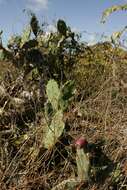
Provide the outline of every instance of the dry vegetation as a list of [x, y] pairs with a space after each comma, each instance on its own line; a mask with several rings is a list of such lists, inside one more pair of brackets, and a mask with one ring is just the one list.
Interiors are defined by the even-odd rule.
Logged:
[[[17, 107], [11, 103], [6, 94], [1, 99], [0, 133], [1, 137], [0, 141], [1, 145], [0, 158], [0, 167], [1, 189], [43, 189], [47, 190], [66, 179], [67, 179], [76, 174], [75, 153], [71, 145], [78, 136], [84, 135], [88, 140], [94, 147], [91, 152], [91, 161], [92, 167], [91, 180], [88, 189], [126, 189], [127, 177], [127, 93], [127, 74], [127, 66], [126, 59], [122, 59], [117, 62], [117, 57], [115, 64], [116, 64], [115, 77], [112, 73], [112, 63], [107, 61], [102, 73], [102, 67], [94, 63], [86, 64], [85, 55], [76, 66], [74, 74], [77, 85], [77, 91], [73, 101], [68, 110], [64, 115], [64, 120], [66, 124], [65, 130], [58, 142], [52, 150], [45, 150], [42, 146], [42, 134], [44, 123], [44, 113], [42, 112], [39, 104], [41, 100], [37, 100], [35, 97], [31, 100], [26, 100], [25, 105], [17, 105]], [[18, 80], [20, 76], [20, 71], [15, 69], [10, 71], [10, 67], [11, 63], [0, 63], [2, 68], [7, 67], [0, 76], [5, 77], [0, 83], [5, 87], [8, 94], [13, 97], [19, 97], [24, 88], [33, 90], [34, 85], [22, 80]], [[80, 73], [78, 72], [77, 67], [80, 69]]]
[[[53, 73], [50, 73], [50, 60], [48, 57], [49, 67], [47, 78], [43, 78], [44, 82], [43, 87], [39, 85], [42, 80], [35, 68], [30, 71], [26, 74], [25, 69], [15, 65], [16, 62], [0, 62], [0, 190], [50, 190], [57, 185], [64, 181], [77, 176], [77, 170], [75, 157], [76, 155], [74, 147], [72, 146], [76, 138], [83, 135], [88, 141], [90, 149], [89, 153], [91, 165], [90, 180], [88, 184], [78, 184], [75, 190], [87, 189], [92, 190], [127, 190], [127, 62], [126, 58], [127, 52], [119, 48], [113, 47], [112, 44], [106, 42], [100, 43], [90, 47], [84, 48], [76, 58], [76, 64], [73, 65], [71, 72], [65, 69], [66, 75], [63, 80], [75, 80], [75, 93], [69, 106], [64, 112], [63, 120], [65, 124], [65, 129], [55, 145], [49, 149], [44, 148], [42, 141], [44, 137], [44, 130], [46, 123], [46, 117], [44, 108], [47, 98], [45, 91], [45, 86], [50, 78], [54, 77], [60, 86], [62, 82], [60, 77], [53, 76]], [[64, 61], [69, 61], [67, 56]], [[45, 51], [42, 47], [41, 52]], [[59, 72], [55, 66], [56, 72]], [[57, 57], [50, 57], [55, 59]], [[33, 77], [33, 70], [35, 75]]]

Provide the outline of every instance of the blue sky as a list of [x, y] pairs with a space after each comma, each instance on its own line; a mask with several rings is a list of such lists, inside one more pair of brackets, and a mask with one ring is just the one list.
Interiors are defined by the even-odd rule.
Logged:
[[59, 18], [65, 19], [68, 25], [69, 24], [74, 30], [81, 31], [86, 31], [91, 34], [86, 37], [90, 40], [94, 40], [94, 33], [98, 33], [100, 34], [104, 33], [107, 35], [111, 34], [112, 32], [120, 30], [120, 28], [124, 27], [127, 23], [127, 12], [122, 12], [114, 13], [107, 21], [104, 25], [100, 23], [102, 12], [107, 8], [113, 5], [127, 3], [127, 0], [0, 0], [0, 30], [2, 29], [4, 32], [3, 37], [5, 42], [9, 36], [15, 33], [20, 33], [28, 21], [28, 17], [24, 12], [23, 14], [23, 9], [30, 9], [37, 14], [38, 17], [41, 23], [41, 21], [45, 21], [49, 23], [52, 28], [52, 23]]

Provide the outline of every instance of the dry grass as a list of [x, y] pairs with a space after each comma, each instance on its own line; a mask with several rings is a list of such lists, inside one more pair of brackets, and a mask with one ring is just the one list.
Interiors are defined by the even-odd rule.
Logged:
[[[77, 93], [74, 100], [67, 111], [64, 116], [64, 120], [66, 124], [66, 129], [60, 139], [52, 150], [48, 150], [44, 149], [42, 144], [43, 132], [43, 128], [45, 124], [44, 117], [41, 107], [41, 103], [34, 98], [24, 106], [26, 107], [22, 109], [14, 107], [8, 102], [0, 119], [0, 190], [31, 190], [38, 189], [50, 190], [50, 189], [64, 180], [75, 176], [76, 174], [75, 151], [71, 145], [77, 137], [82, 135], [86, 136], [91, 147], [90, 152], [90, 156], [92, 168], [91, 175], [91, 180], [86, 189], [93, 190], [116, 190], [114, 189], [123, 190], [127, 189], [127, 84], [127, 64], [120, 64], [116, 66], [116, 75], [112, 76], [112, 67], [108, 68], [108, 72], [100, 69], [104, 69], [98, 66], [97, 70], [91, 66], [90, 70], [94, 71], [91, 76], [88, 72], [87, 78], [81, 79], [84, 76], [78, 73], [79, 79], [77, 78]], [[25, 86], [20, 82], [20, 88], [18, 88], [19, 84], [15, 78], [15, 82], [8, 84], [2, 81], [8, 89], [8, 93], [12, 96], [19, 96], [19, 92], [27, 88], [26, 82]], [[2, 107], [4, 102], [8, 98], [2, 99], [0, 103]], [[32, 84], [28, 89], [33, 89]], [[84, 189], [82, 185], [79, 190]], [[28, 136], [24, 139], [24, 134]], [[77, 77], [77, 72], [75, 76]]]

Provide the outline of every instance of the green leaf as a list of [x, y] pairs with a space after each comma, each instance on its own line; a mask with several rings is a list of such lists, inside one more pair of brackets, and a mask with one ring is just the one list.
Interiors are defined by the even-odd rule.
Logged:
[[56, 143], [58, 140], [58, 139], [61, 135], [64, 129], [65, 124], [64, 123], [62, 119], [63, 119], [63, 114], [61, 110], [57, 111], [52, 120], [51, 124], [47, 129], [46, 133], [44, 135], [44, 139], [43, 144], [44, 142], [44, 147], [48, 149], [52, 148]]

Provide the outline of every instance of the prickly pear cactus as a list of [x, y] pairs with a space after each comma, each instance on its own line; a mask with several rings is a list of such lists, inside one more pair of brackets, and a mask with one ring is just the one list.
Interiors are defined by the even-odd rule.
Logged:
[[[77, 148], [76, 159], [77, 167], [77, 171], [78, 177], [68, 178], [70, 179], [64, 180], [60, 183], [51, 189], [52, 190], [70, 190], [79, 189], [78, 187], [85, 182], [88, 182], [89, 180], [89, 176], [90, 164], [88, 155], [84, 152], [83, 148]], [[88, 189], [86, 185], [86, 189], [85, 187], [84, 190], [87, 189]]]
[[46, 87], [46, 91], [48, 98], [48, 99], [52, 106], [54, 111], [57, 110], [58, 110], [58, 102], [60, 94], [60, 90], [56, 81], [54, 80], [50, 80], [47, 85]]
[[53, 109], [51, 103], [47, 101], [44, 106], [44, 111], [47, 122], [49, 122], [53, 114]]
[[55, 80], [50, 80], [47, 85], [46, 88], [46, 92], [48, 97], [48, 101], [45, 105], [45, 113], [47, 124], [46, 130], [45, 128], [44, 131], [44, 137], [43, 144], [45, 148], [49, 149], [53, 147], [58, 140], [62, 133], [65, 125], [62, 119], [63, 119], [63, 113], [68, 106], [69, 100], [72, 96], [74, 87], [74, 84], [70, 81], [68, 81], [60, 90], [57, 83]]
[[89, 177], [90, 165], [89, 157], [88, 157], [87, 153], [84, 152], [83, 148], [77, 148], [76, 159], [77, 167], [78, 179], [82, 180], [83, 181], [89, 181]]
[[57, 23], [57, 29], [59, 33], [65, 36], [66, 36], [67, 28], [66, 24], [64, 20], [59, 19]]
[[64, 129], [65, 124], [64, 123], [62, 119], [63, 119], [63, 114], [61, 110], [60, 110], [56, 112], [51, 122], [51, 125], [46, 127], [48, 128], [47, 129], [44, 135], [44, 139], [43, 143], [45, 148], [49, 149], [53, 147], [58, 140], [58, 139], [61, 135]]
[[74, 85], [74, 81], [69, 80], [69, 81], [66, 82], [63, 86], [61, 90], [61, 92], [59, 100], [59, 104], [60, 108], [64, 111], [66, 110], [69, 104], [70, 99], [73, 97], [74, 93], [74, 88], [75, 90]]

